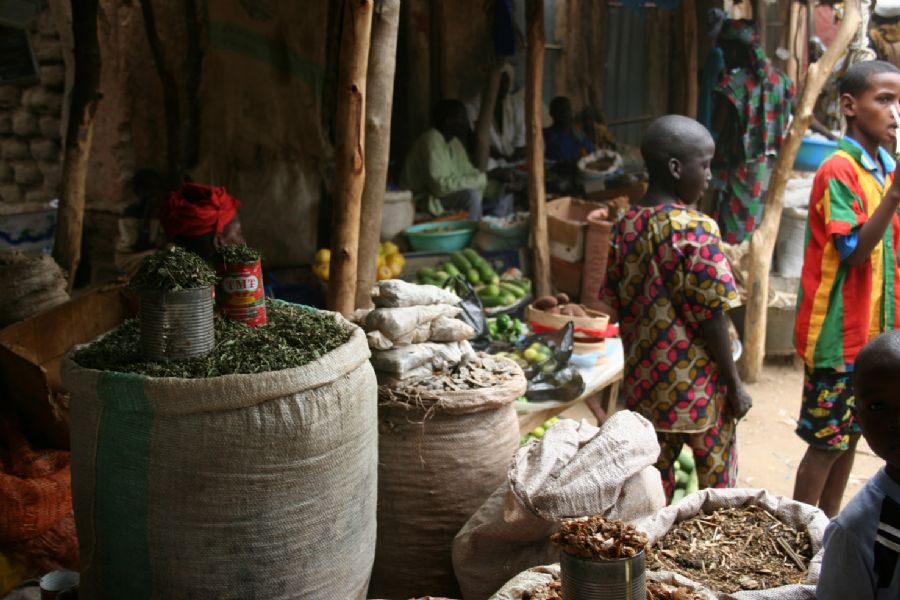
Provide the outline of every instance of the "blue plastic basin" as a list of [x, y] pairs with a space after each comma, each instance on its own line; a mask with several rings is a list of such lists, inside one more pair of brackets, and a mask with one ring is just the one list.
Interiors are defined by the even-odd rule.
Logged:
[[794, 170], [812, 172], [816, 171], [823, 162], [837, 150], [837, 142], [825, 139], [811, 138], [808, 137], [803, 139], [795, 161]]

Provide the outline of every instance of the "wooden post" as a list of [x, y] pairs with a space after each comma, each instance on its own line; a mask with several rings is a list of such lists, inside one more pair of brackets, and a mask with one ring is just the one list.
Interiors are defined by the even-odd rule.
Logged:
[[759, 42], [764, 53], [766, 52], [767, 26], [766, 0], [754, 0], [753, 13], [754, 11], [754, 18], [759, 37]]
[[533, 258], [533, 283], [537, 297], [551, 293], [549, 247], [547, 227], [543, 140], [542, 131], [542, 89], [544, 54], [544, 23], [543, 0], [527, 0], [527, 15], [526, 22], [528, 46], [527, 50], [526, 103], [527, 137], [526, 136], [530, 212], [532, 241], [534, 247]]
[[356, 298], [356, 290], [361, 202], [365, 178], [365, 92], [373, 10], [373, 0], [345, 0], [339, 64], [338, 93], [336, 104], [334, 207], [332, 225], [331, 259], [327, 300], [328, 308], [347, 316], [353, 311]]
[[787, 48], [789, 53], [789, 57], [787, 63], [786, 74], [792, 81], [797, 82], [800, 69], [800, 59], [796, 50], [796, 43], [800, 17], [800, 3], [795, 0], [791, 0], [787, 39]]
[[802, 90], [792, 123], [778, 154], [768, 190], [764, 214], [760, 225], [751, 238], [749, 261], [748, 298], [744, 330], [744, 353], [742, 363], [742, 377], [749, 382], [756, 382], [762, 369], [764, 354], [768, 296], [768, 277], [772, 256], [782, 212], [784, 192], [804, 134], [812, 120], [812, 112], [817, 98], [839, 58], [844, 54], [856, 32], [860, 22], [859, 0], [848, 0], [845, 4], [845, 16], [837, 35], [822, 58], [811, 65], [806, 75], [806, 83]]
[[100, 97], [99, 89], [101, 68], [100, 48], [97, 33], [98, 0], [71, 0], [74, 53], [74, 77], [63, 159], [61, 192], [53, 256], [68, 275], [68, 287], [71, 292], [81, 253], [87, 172], [91, 148], [94, 119]]
[[372, 306], [370, 291], [376, 280], [376, 269], [389, 158], [394, 79], [396, 66], [398, 30], [400, 18], [400, 0], [378, 0], [373, 19], [367, 78], [365, 177], [359, 228], [359, 258], [356, 295], [356, 308], [363, 308]]
[[682, 12], [686, 73], [685, 87], [686, 91], [686, 109], [685, 113], [688, 117], [696, 119], [698, 107], [699, 90], [698, 41], [696, 11], [696, 5], [695, 0], [682, 0]]
[[503, 69], [499, 64], [491, 72], [485, 84], [475, 130], [476, 140], [476, 155], [475, 168], [486, 172], [490, 154], [490, 134], [494, 116], [494, 107], [497, 100]]

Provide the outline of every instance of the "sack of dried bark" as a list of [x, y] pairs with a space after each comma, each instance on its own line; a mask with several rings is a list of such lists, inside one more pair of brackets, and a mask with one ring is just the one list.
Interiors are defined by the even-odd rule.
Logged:
[[[452, 539], [467, 520], [504, 479], [519, 442], [518, 422], [514, 407], [515, 399], [524, 393], [527, 383], [521, 369], [513, 362], [505, 358], [480, 356], [469, 364], [457, 366], [442, 375], [433, 375], [400, 389], [383, 386], [379, 387], [379, 409], [378, 534], [375, 563], [369, 593], [372, 598], [409, 598], [431, 593], [456, 598], [461, 597], [451, 561]], [[487, 378], [478, 374], [486, 367], [495, 374]], [[439, 389], [430, 389], [434, 381], [444, 381]], [[472, 380], [483, 387], [466, 387]]]
[[[651, 553], [647, 568], [658, 570], [668, 568], [711, 589], [720, 600], [814, 600], [821, 562], [822, 537], [829, 520], [820, 509], [786, 498], [773, 496], [761, 489], [705, 489], [688, 496], [681, 501], [635, 523], [636, 527], [650, 535]], [[683, 552], [674, 548], [667, 552], [666, 545], [675, 543], [664, 537], [673, 530], [687, 527], [686, 523], [695, 517], [714, 514], [717, 510], [734, 511], [717, 517], [704, 518], [698, 527], [716, 537], [706, 540], [702, 535], [690, 534], [694, 539], [694, 552]], [[795, 582], [766, 588], [764, 583], [781, 577]], [[753, 560], [760, 564], [759, 570], [754, 573]], [[797, 563], [807, 563], [805, 571]], [[716, 528], [716, 521], [721, 521], [724, 525]]]
[[562, 420], [550, 428], [541, 440], [532, 441], [517, 452], [507, 478], [457, 534], [453, 544], [453, 564], [465, 598], [487, 598], [512, 577], [525, 569], [557, 560], [559, 550], [550, 543], [549, 538], [565, 520], [575, 517], [598, 515], [627, 521], [654, 513], [666, 504], [658, 471], [653, 467], [659, 454], [659, 447], [653, 427], [646, 419], [629, 410], [616, 413], [600, 428], [570, 420]]

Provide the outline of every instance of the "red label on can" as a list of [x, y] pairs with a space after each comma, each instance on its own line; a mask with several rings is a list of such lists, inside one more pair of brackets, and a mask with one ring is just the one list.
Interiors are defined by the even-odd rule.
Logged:
[[218, 273], [220, 280], [216, 299], [220, 308], [229, 318], [253, 327], [266, 324], [267, 322], [263, 281], [262, 276], [261, 262], [257, 261], [253, 264], [230, 263], [218, 265]]

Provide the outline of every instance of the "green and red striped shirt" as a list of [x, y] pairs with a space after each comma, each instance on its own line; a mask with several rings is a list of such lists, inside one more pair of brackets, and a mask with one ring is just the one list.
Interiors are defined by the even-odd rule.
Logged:
[[834, 236], [847, 236], [858, 230], [874, 212], [893, 180], [893, 160], [888, 156], [884, 157], [886, 175], [883, 184], [874, 173], [874, 161], [859, 145], [845, 139], [840, 141], [838, 151], [821, 165], [815, 176], [811, 196], [795, 331], [796, 350], [809, 367], [842, 369], [853, 363], [859, 351], [872, 336], [895, 327], [895, 317], [900, 311], [896, 290], [900, 289], [900, 270], [898, 266], [898, 246], [900, 242], [900, 223], [896, 214], [867, 261], [857, 267], [842, 263]]

